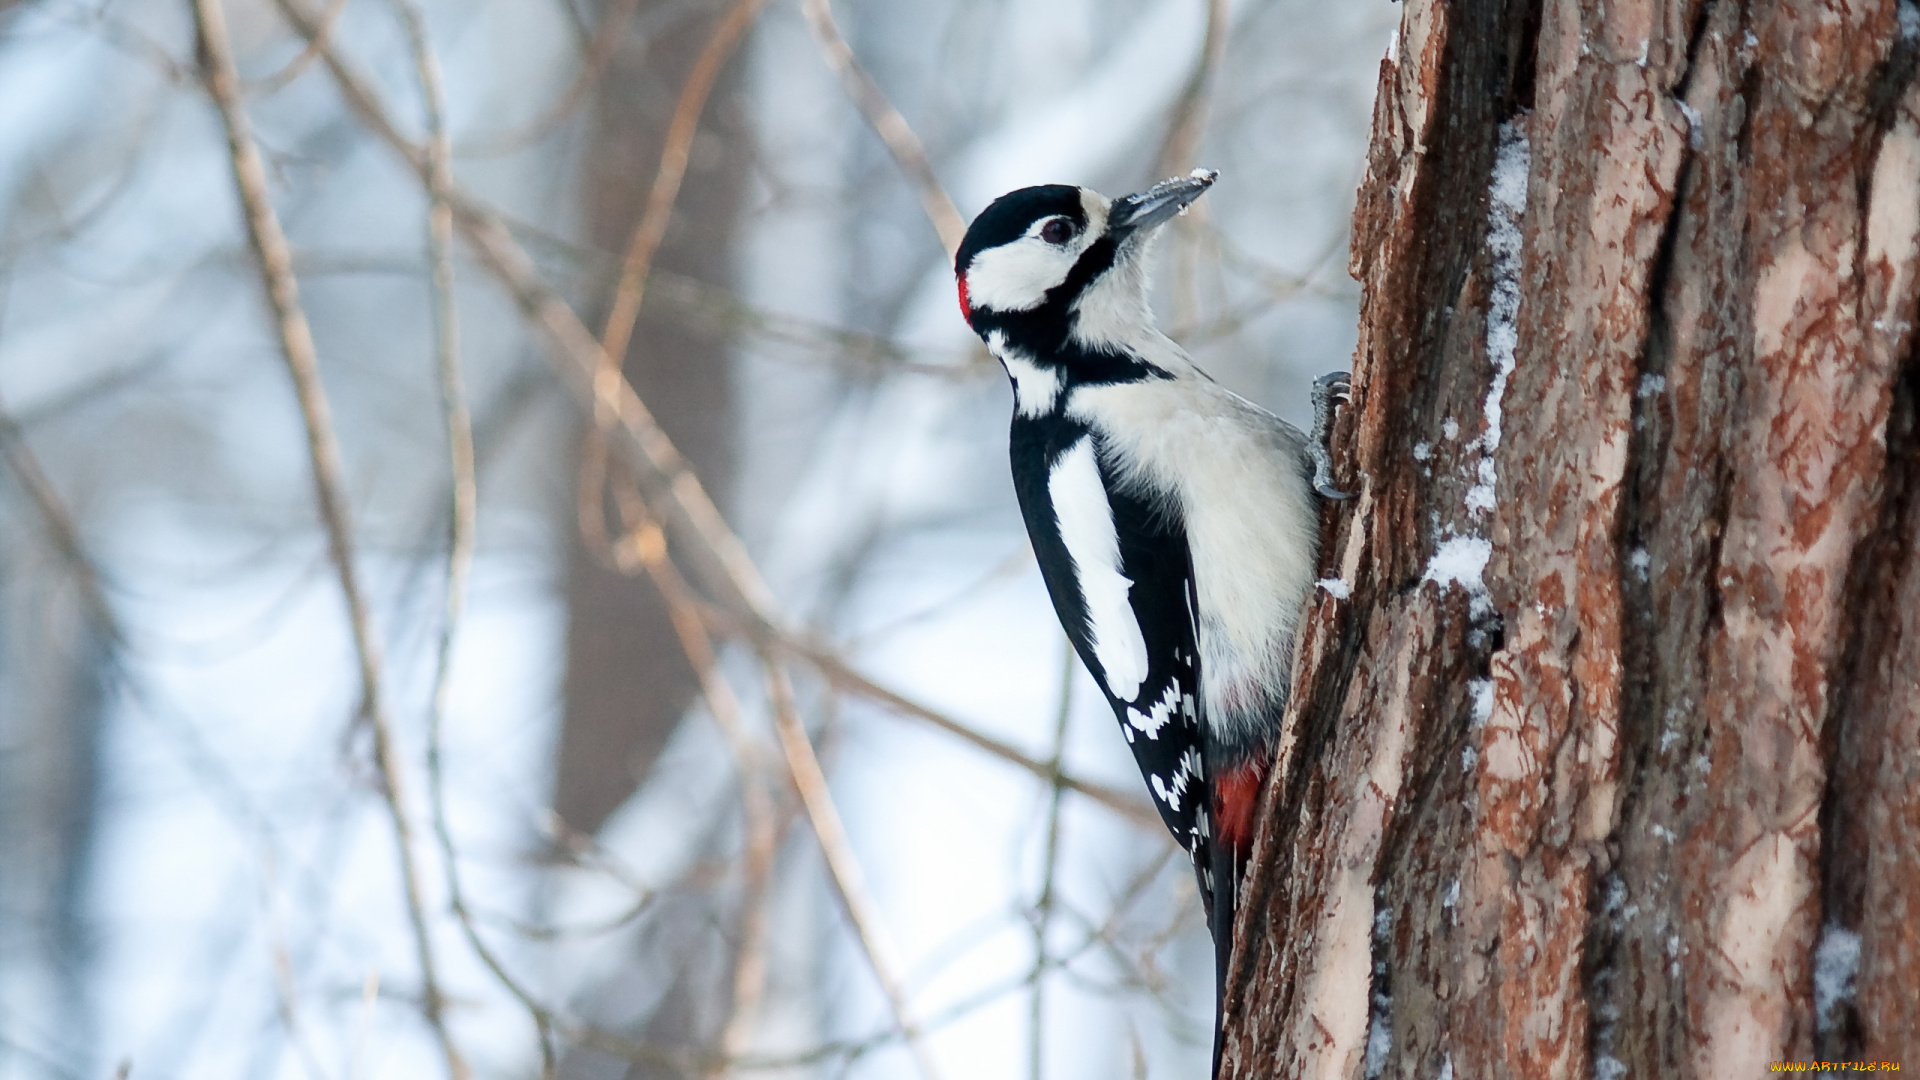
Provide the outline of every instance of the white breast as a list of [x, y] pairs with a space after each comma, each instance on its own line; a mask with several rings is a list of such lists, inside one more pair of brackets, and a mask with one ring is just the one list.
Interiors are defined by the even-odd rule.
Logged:
[[1121, 482], [1148, 496], [1172, 500], [1182, 515], [1192, 556], [1197, 598], [1202, 694], [1211, 723], [1252, 733], [1276, 703], [1268, 691], [1285, 686], [1290, 673], [1292, 636], [1315, 566], [1318, 517], [1300, 465], [1303, 437], [1293, 428], [1200, 375], [1183, 375], [1174, 379], [1075, 388], [1067, 401], [1067, 413], [1099, 431]]

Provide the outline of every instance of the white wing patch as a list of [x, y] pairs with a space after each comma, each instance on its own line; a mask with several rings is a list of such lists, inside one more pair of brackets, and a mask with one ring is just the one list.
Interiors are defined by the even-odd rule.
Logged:
[[1048, 489], [1061, 537], [1074, 565], [1076, 578], [1087, 611], [1094, 653], [1104, 671], [1108, 692], [1121, 701], [1133, 701], [1147, 673], [1148, 661], [1144, 638], [1128, 598], [1133, 582], [1121, 572], [1118, 539], [1109, 502], [1095, 462], [1092, 439], [1083, 437], [1058, 460], [1049, 476]]

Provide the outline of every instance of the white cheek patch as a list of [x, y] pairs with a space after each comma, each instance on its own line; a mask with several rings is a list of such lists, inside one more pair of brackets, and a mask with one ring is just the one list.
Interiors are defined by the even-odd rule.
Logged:
[[1133, 701], [1147, 672], [1147, 656], [1143, 635], [1130, 604], [1131, 580], [1123, 574], [1111, 506], [1097, 468], [1092, 440], [1083, 437], [1060, 458], [1050, 474], [1048, 490], [1062, 539], [1071, 559], [1088, 616], [1094, 653], [1103, 670], [1108, 692], [1118, 700]]
[[1061, 249], [1035, 237], [1024, 237], [1011, 243], [982, 251], [975, 255], [966, 272], [969, 301], [975, 309], [1004, 312], [1032, 310], [1044, 302], [1048, 291], [1064, 283], [1074, 264], [1075, 251]]

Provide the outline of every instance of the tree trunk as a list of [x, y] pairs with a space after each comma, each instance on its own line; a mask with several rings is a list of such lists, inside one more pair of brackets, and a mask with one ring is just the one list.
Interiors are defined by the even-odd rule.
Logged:
[[1782, 1060], [1920, 1061], [1920, 722], [1920, 364], [1913, 332], [1920, 253], [1920, 11], [1908, 0], [1406, 2], [1395, 55], [1382, 64], [1369, 166], [1355, 215], [1352, 271], [1365, 287], [1352, 408], [1336, 448], [1365, 475], [1325, 532], [1326, 571], [1351, 583], [1350, 600], [1318, 592], [1303, 626], [1291, 738], [1267, 797], [1227, 998], [1228, 1077], [1753, 1077]]
[[[644, 578], [620, 574], [589, 550], [574, 527], [575, 504], [564, 507], [570, 536], [566, 582], [568, 621], [563, 720], [555, 781], [554, 809], [574, 828], [592, 833], [638, 787], [694, 697], [698, 686], [656, 588]], [[650, 191], [679, 91], [719, 17], [687, 19], [646, 41], [634, 33], [615, 51], [597, 98], [584, 172], [588, 225], [594, 246], [617, 257], [625, 253]], [[623, 360], [623, 371], [716, 498], [725, 498], [735, 472], [732, 450], [734, 399], [725, 334], [700, 333], [646, 305]], [[706, 107], [669, 229], [654, 262], [657, 267], [720, 285], [728, 284], [733, 236], [744, 199], [751, 147], [741, 106], [738, 65], [723, 73]], [[638, 17], [652, 16], [664, 0], [643, 0]], [[602, 308], [591, 321], [596, 330], [606, 315]]]

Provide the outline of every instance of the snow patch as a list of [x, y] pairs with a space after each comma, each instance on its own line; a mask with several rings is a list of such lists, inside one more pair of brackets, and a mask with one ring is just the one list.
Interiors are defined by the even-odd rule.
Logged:
[[1832, 1029], [1835, 1008], [1853, 1001], [1861, 953], [1860, 935], [1829, 922], [1823, 929], [1814, 953], [1814, 992], [1817, 1026], [1822, 1033]]
[[1689, 125], [1688, 141], [1690, 149], [1696, 152], [1702, 150], [1704, 146], [1702, 126], [1702, 118], [1698, 111], [1683, 100], [1676, 99], [1676, 103]]
[[1628, 1069], [1624, 1064], [1609, 1054], [1603, 1054], [1597, 1056], [1594, 1062], [1594, 1074], [1595, 1080], [1620, 1080], [1627, 1075]]
[[1911, 0], [1900, 0], [1897, 11], [1898, 23], [1902, 38], [1908, 40], [1920, 39], [1920, 5]]
[[1456, 584], [1466, 590], [1470, 598], [1472, 612], [1477, 618], [1491, 613], [1492, 607], [1483, 578], [1483, 572], [1491, 556], [1492, 548], [1491, 541], [1485, 537], [1461, 536], [1448, 539], [1441, 544], [1429, 561], [1421, 580], [1434, 582], [1444, 587]]
[[1335, 599], [1344, 601], [1350, 598], [1351, 592], [1350, 584], [1342, 578], [1326, 578], [1316, 582], [1317, 586]]
[[1476, 729], [1483, 726], [1491, 718], [1494, 701], [1494, 684], [1490, 678], [1477, 678], [1469, 681], [1468, 687], [1472, 698], [1472, 727]]
[[[1372, 992], [1370, 996], [1370, 1018], [1365, 1050], [1365, 1075], [1370, 1080], [1379, 1077], [1392, 1050], [1391, 1013], [1392, 997], [1385, 989], [1388, 970], [1384, 959], [1376, 959], [1372, 966]], [[1392, 911], [1379, 906], [1374, 912], [1371, 946], [1374, 957], [1384, 957], [1391, 927]]]
[[1490, 188], [1488, 244], [1492, 254], [1492, 281], [1487, 318], [1487, 350], [1495, 370], [1484, 407], [1486, 427], [1480, 441], [1480, 448], [1489, 455], [1499, 448], [1502, 436], [1502, 404], [1509, 376], [1514, 368], [1520, 295], [1519, 284], [1522, 243], [1521, 222], [1524, 215], [1530, 166], [1530, 148], [1522, 116], [1502, 124]]
[[1645, 398], [1659, 395], [1666, 390], [1667, 382], [1663, 374], [1647, 374], [1642, 376], [1637, 389], [1638, 397]]
[[1371, 1019], [1366, 1046], [1365, 1073], [1368, 1080], [1373, 1080], [1381, 1075], [1392, 1047], [1392, 1036], [1387, 1014], [1392, 999], [1382, 995], [1375, 998], [1376, 1011]]
[[1428, 461], [1431, 456], [1431, 445], [1424, 441], [1420, 441], [1415, 444], [1412, 449], [1412, 453], [1415, 460], [1423, 462]]

